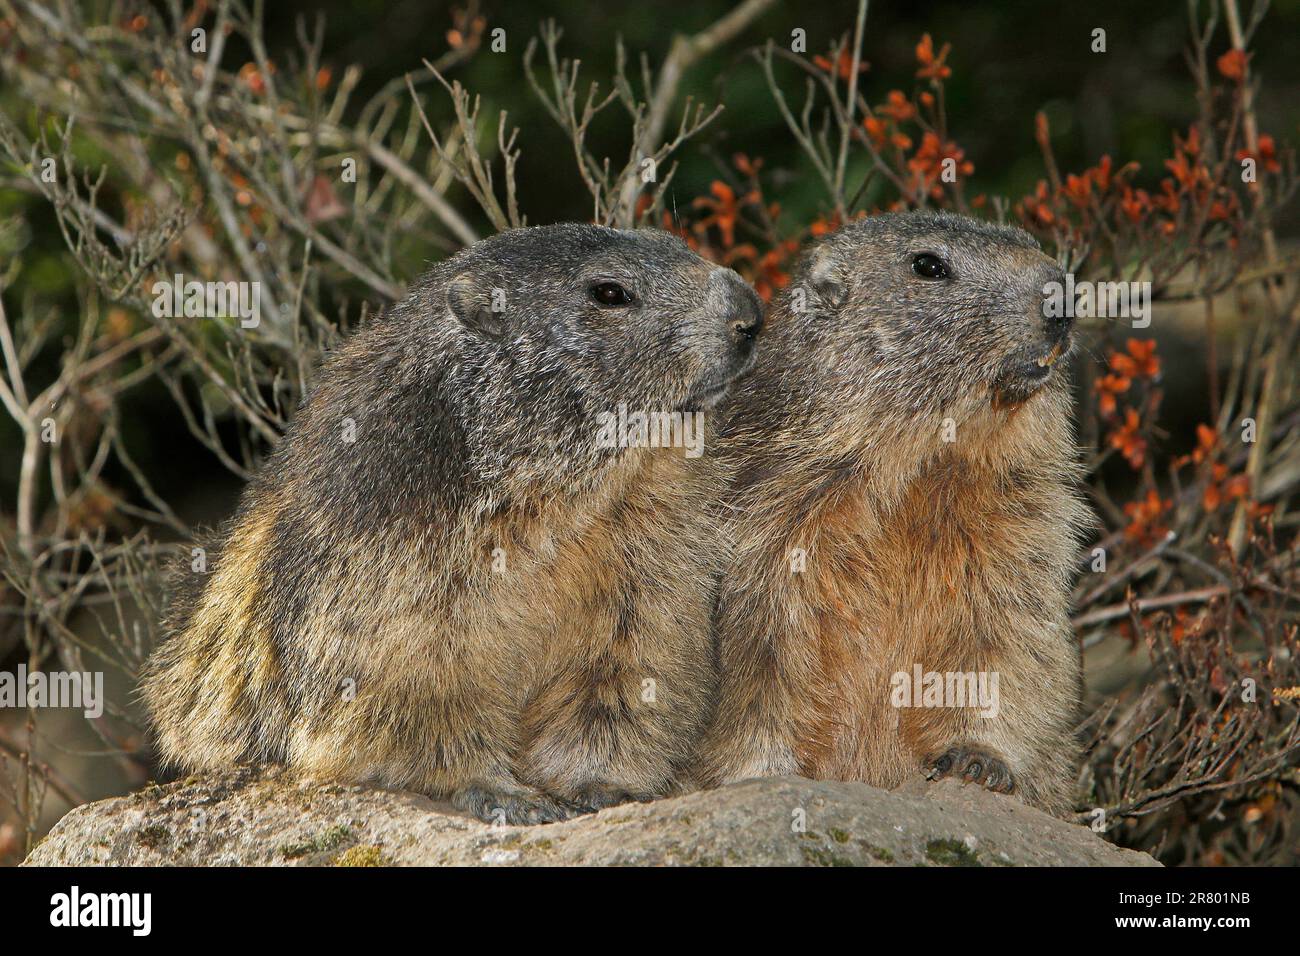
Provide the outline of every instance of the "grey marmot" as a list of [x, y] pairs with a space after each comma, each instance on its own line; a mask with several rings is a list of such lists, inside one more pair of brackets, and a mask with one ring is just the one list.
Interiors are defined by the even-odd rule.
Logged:
[[649, 410], [667, 428], [711, 409], [750, 362], [762, 315], [760, 300], [735, 272], [705, 261], [669, 233], [565, 224], [509, 231], [482, 241], [433, 268], [401, 303], [338, 348], [276, 451], [246, 490], [209, 573], [174, 604], [167, 636], [148, 664], [141, 686], [164, 761], [196, 770], [277, 761], [317, 778], [372, 783], [445, 797], [487, 821], [543, 823], [678, 787], [717, 688], [708, 627], [716, 556], [703, 548], [721, 475], [715, 457], [644, 441], [597, 440], [615, 409]]
[[1070, 318], [1048, 318], [1043, 305], [1048, 284], [1064, 279], [1061, 270], [1026, 232], [949, 214], [884, 214], [848, 224], [815, 246], [770, 312], [753, 373], [738, 385], [719, 426], [730, 482], [723, 509], [729, 553], [715, 617], [723, 690], [701, 757], [703, 775], [712, 782], [790, 773], [893, 787], [916, 775], [974, 780], [1059, 814], [1069, 805], [1077, 749], [1073, 734], [1081, 683], [1079, 651], [1066, 612], [1080, 536], [1092, 518], [1074, 489], [1079, 477], [1068, 382], [1060, 366], [1072, 346]]

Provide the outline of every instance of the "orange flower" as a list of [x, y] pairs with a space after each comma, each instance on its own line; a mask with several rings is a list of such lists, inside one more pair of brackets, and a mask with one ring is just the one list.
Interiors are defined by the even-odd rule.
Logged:
[[1103, 154], [1097, 165], [1086, 172], [1100, 192], [1105, 192], [1110, 188], [1112, 168], [1112, 161], [1108, 154]]
[[1275, 510], [1275, 506], [1270, 504], [1266, 505], [1255, 501], [1246, 500], [1246, 512], [1252, 521], [1263, 521], [1269, 518]]
[[1039, 146], [1044, 148], [1047, 147], [1050, 141], [1050, 128], [1049, 121], [1045, 112], [1040, 110], [1035, 115], [1035, 139]]
[[1250, 488], [1249, 476], [1242, 474], [1228, 477], [1228, 465], [1221, 463], [1214, 463], [1211, 468], [1210, 478], [1202, 496], [1203, 507], [1208, 512], [1214, 512], [1222, 502], [1245, 498]]
[[1248, 475], [1244, 474], [1238, 474], [1227, 480], [1224, 484], [1224, 492], [1229, 500], [1245, 497], [1249, 492], [1250, 484], [1250, 479]]
[[1132, 377], [1140, 377], [1154, 380], [1160, 375], [1160, 360], [1156, 353], [1157, 343], [1155, 339], [1143, 339], [1129, 338], [1126, 343], [1128, 353], [1132, 360], [1134, 371]]
[[1235, 82], [1240, 82], [1244, 79], [1248, 56], [1245, 51], [1238, 49], [1231, 49], [1223, 54], [1217, 59], [1216, 64], [1221, 75]]
[[1270, 134], [1260, 134], [1257, 141], [1261, 160], [1267, 171], [1275, 173], [1280, 171], [1281, 167], [1276, 158], [1275, 140]]
[[879, 107], [878, 111], [888, 116], [896, 122], [905, 122], [914, 118], [916, 114], [915, 106], [900, 90], [892, 90], [887, 95], [886, 102]]
[[1097, 189], [1098, 193], [1103, 193], [1108, 190], [1111, 182], [1112, 162], [1108, 155], [1103, 155], [1097, 166], [1091, 168], [1078, 175], [1068, 173], [1066, 183], [1060, 188], [1067, 199], [1080, 208], [1087, 206], [1093, 187]]
[[1126, 186], [1120, 204], [1121, 210], [1131, 223], [1136, 224], [1142, 220], [1151, 207], [1150, 198], [1146, 191], [1140, 189], [1136, 191]]
[[1243, 160], [1249, 158], [1255, 159], [1257, 166], [1266, 171], [1272, 173], [1280, 173], [1281, 167], [1276, 156], [1276, 147], [1274, 139], [1270, 134], [1261, 134], [1258, 138], [1258, 155], [1252, 154], [1248, 149], [1242, 149], [1236, 154], [1236, 158], [1239, 163]]
[[763, 163], [762, 159], [751, 160], [746, 154], [738, 152], [733, 157], [733, 164], [739, 172], [748, 177], [756, 177], [762, 167]]
[[885, 141], [886, 131], [886, 126], [884, 122], [875, 116], [869, 116], [862, 122], [872, 143], [878, 149], [883, 148]]
[[450, 47], [454, 49], [460, 49], [468, 45], [477, 46], [482, 33], [486, 26], [486, 19], [481, 16], [470, 18], [467, 10], [453, 10], [452, 17], [454, 26], [446, 32], [446, 39]]
[[[239, 77], [255, 95], [261, 95], [265, 93], [266, 87], [266, 81], [256, 64], [247, 61], [239, 70]], [[273, 64], [268, 64], [268, 72], [274, 75], [275, 71]]]
[[693, 202], [693, 207], [711, 210], [711, 214], [697, 222], [696, 227], [701, 233], [711, 226], [717, 226], [721, 234], [724, 250], [734, 245], [736, 225], [739, 219], [741, 205], [755, 201], [759, 198], [756, 190], [738, 198], [733, 190], [726, 183], [716, 180], [709, 186], [714, 198], [698, 197]]
[[751, 243], [743, 243], [735, 246], [723, 254], [721, 262], [725, 265], [734, 267], [737, 263], [756, 260], [758, 256], [757, 250]]
[[1197, 446], [1191, 454], [1191, 459], [1198, 464], [1210, 459], [1214, 450], [1218, 443], [1218, 436], [1212, 427], [1203, 423], [1196, 426], [1197, 437]]
[[1103, 417], [1109, 418], [1115, 414], [1117, 407], [1117, 394], [1128, 391], [1131, 385], [1131, 379], [1115, 374], [1107, 374], [1097, 379], [1093, 385], [1099, 394], [1099, 409]]
[[[1199, 127], [1191, 126], [1185, 140], [1174, 133], [1174, 156], [1164, 162], [1165, 167], [1172, 173], [1178, 188], [1184, 191], [1191, 191], [1198, 188], [1203, 191], [1208, 185], [1211, 179], [1210, 172], [1199, 158], [1201, 148]], [[1174, 187], [1174, 182], [1163, 180], [1162, 187], [1166, 194], [1157, 203], [1172, 213], [1176, 212], [1178, 207], [1177, 191]]]
[[1067, 199], [1079, 208], [1083, 208], [1088, 205], [1091, 193], [1092, 182], [1089, 173], [1085, 171], [1083, 175], [1067, 174], [1066, 182], [1062, 188]]
[[1202, 497], [1202, 506], [1206, 512], [1213, 512], [1217, 510], [1222, 501], [1222, 496], [1219, 486], [1215, 481], [1211, 480], [1205, 487]]
[[1018, 212], [1027, 223], [1034, 223], [1045, 226], [1051, 226], [1055, 221], [1056, 217], [1050, 205], [1051, 201], [1047, 185], [1044, 180], [1039, 180], [1033, 195], [1024, 197], [1018, 205]]
[[1138, 368], [1132, 357], [1126, 353], [1118, 352], [1111, 355], [1109, 362], [1110, 368], [1119, 376], [1127, 381], [1138, 376]]
[[[813, 57], [814, 64], [825, 72], [834, 74], [846, 82], [850, 79], [853, 73], [853, 54], [847, 47], [840, 52], [834, 65], [829, 58], [819, 55]], [[870, 65], [864, 60], [859, 60], [858, 73], [866, 72]]]
[[1224, 221], [1232, 218], [1237, 209], [1237, 202], [1236, 195], [1231, 192], [1225, 192], [1224, 198], [1215, 200], [1211, 205], [1207, 213], [1208, 218], [1213, 221]]
[[1140, 469], [1145, 459], [1147, 444], [1144, 438], [1139, 434], [1141, 425], [1137, 412], [1129, 407], [1125, 412], [1125, 421], [1110, 434], [1108, 441], [1110, 446], [1120, 451], [1123, 456], [1134, 470]]
[[1181, 644], [1188, 631], [1188, 626], [1192, 621], [1192, 616], [1184, 606], [1180, 605], [1174, 609], [1174, 623], [1170, 630], [1169, 636], [1175, 645]]
[[820, 237], [831, 233], [838, 229], [841, 223], [838, 215], [832, 215], [829, 219], [820, 217], [812, 223], [809, 230], [811, 235], [815, 237]]
[[940, 178], [944, 170], [946, 160], [952, 160], [956, 171], [962, 175], [967, 176], [974, 172], [974, 164], [964, 158], [964, 151], [952, 142], [942, 142], [934, 131], [926, 131], [923, 136], [921, 145], [907, 164], [914, 174], [913, 179], [915, 186], [927, 188], [936, 199], [942, 195], [942, 188], [939, 184]]
[[764, 301], [769, 301], [776, 290], [783, 288], [789, 284], [790, 278], [783, 265], [798, 252], [799, 244], [798, 240], [786, 240], [765, 254], [758, 262], [758, 273], [754, 278], [754, 286], [756, 291]]
[[1187, 160], [1186, 156], [1180, 151], [1172, 158], [1164, 161], [1165, 166], [1173, 175], [1178, 184], [1189, 189], [1196, 181], [1196, 170]]
[[1130, 521], [1124, 532], [1127, 539], [1147, 543], [1152, 543], [1165, 536], [1166, 530], [1159, 522], [1162, 515], [1172, 507], [1172, 503], [1163, 500], [1155, 489], [1147, 492], [1145, 499], [1125, 504], [1123, 510]]
[[915, 48], [916, 57], [920, 67], [915, 75], [919, 78], [924, 78], [936, 81], [948, 78], [951, 74], [951, 69], [944, 63], [951, 48], [951, 43], [945, 43], [937, 55], [934, 52], [932, 39], [929, 33], [925, 33]]
[[1173, 621], [1171, 631], [1171, 640], [1176, 645], [1180, 644], [1187, 634], [1187, 626], [1190, 619], [1190, 615], [1186, 608], [1180, 605], [1175, 607], [1173, 614]]

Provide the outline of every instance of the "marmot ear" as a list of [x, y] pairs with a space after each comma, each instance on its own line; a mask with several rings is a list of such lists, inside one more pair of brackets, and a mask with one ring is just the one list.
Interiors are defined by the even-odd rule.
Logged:
[[823, 307], [833, 309], [842, 304], [847, 294], [846, 286], [840, 274], [833, 251], [824, 244], [813, 250], [810, 256], [806, 273], [811, 292]]
[[498, 339], [505, 335], [507, 327], [505, 294], [503, 289], [487, 288], [484, 282], [469, 273], [461, 273], [449, 282], [446, 294], [448, 308], [458, 321], [470, 331], [488, 338]]

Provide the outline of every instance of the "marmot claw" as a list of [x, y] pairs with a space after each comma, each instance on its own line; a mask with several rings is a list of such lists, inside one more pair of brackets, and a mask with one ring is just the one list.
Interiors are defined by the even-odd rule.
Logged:
[[597, 783], [589, 783], [576, 788], [572, 796], [572, 801], [583, 812], [593, 813], [606, 808], [629, 802], [650, 802], [654, 797], [647, 794], [636, 794], [615, 784]]
[[987, 789], [995, 792], [1010, 793], [1015, 789], [1014, 776], [1003, 761], [978, 748], [959, 745], [950, 748], [941, 755], [927, 760], [925, 764], [925, 775], [930, 781], [949, 776], [961, 779], [964, 783], [979, 782]]

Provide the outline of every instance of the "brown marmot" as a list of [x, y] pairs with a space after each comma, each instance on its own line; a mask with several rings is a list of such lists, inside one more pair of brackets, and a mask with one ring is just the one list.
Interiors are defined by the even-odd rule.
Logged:
[[708, 626], [716, 559], [702, 547], [721, 475], [714, 456], [679, 446], [749, 362], [762, 315], [759, 299], [735, 272], [707, 263], [670, 234], [568, 224], [510, 231], [479, 242], [436, 267], [387, 315], [346, 341], [328, 362], [281, 444], [247, 489], [208, 574], [177, 602], [166, 639], [147, 666], [142, 688], [164, 761], [199, 770], [249, 762], [282, 762], [311, 776], [377, 784], [447, 797], [484, 820], [534, 824], [673, 789], [705, 724], [717, 686]]
[[1070, 320], [1045, 318], [1045, 286], [1063, 274], [1029, 234], [952, 214], [885, 214], [846, 225], [814, 248], [770, 312], [754, 370], [736, 389], [720, 424], [720, 449], [732, 472], [724, 509], [731, 552], [719, 595], [715, 624], [722, 674], [720, 704], [703, 752], [705, 776], [716, 782], [787, 773], [895, 787], [914, 774], [972, 779], [1058, 813], [1068, 804], [1077, 749], [1072, 734], [1081, 683], [1079, 654], [1067, 617], [1067, 595], [1080, 536], [1090, 514], [1072, 490], [1078, 476], [1068, 384], [1057, 363], [1070, 348]]

